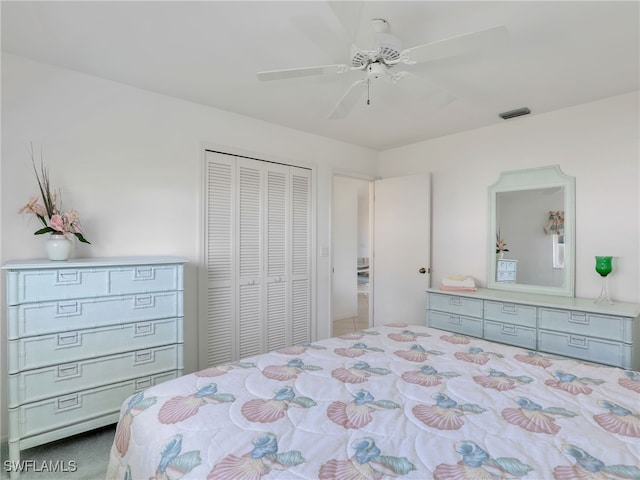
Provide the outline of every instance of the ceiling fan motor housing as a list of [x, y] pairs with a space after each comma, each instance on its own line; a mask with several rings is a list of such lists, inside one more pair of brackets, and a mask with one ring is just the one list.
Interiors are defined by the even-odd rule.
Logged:
[[385, 64], [395, 64], [399, 59], [402, 48], [400, 40], [395, 36], [389, 33], [389, 26], [385, 19], [372, 19], [372, 25], [374, 32], [374, 42], [372, 51], [364, 51], [354, 46], [352, 48], [352, 64], [355, 68], [366, 66], [377, 62]]
[[384, 64], [377, 62], [373, 62], [375, 63], [370, 63], [367, 67], [367, 79], [376, 79], [382, 77], [386, 74], [387, 68]]

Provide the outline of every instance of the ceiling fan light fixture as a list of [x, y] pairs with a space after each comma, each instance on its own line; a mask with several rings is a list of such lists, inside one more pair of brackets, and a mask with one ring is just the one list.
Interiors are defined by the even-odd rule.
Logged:
[[524, 107], [505, 112], [500, 113], [499, 116], [504, 120], [520, 116], [526, 115], [531, 113], [530, 109], [527, 107]]

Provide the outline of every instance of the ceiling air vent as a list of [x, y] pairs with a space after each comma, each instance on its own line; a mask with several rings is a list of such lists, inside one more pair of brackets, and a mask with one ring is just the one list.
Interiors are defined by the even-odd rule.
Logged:
[[501, 113], [498, 115], [503, 119], [508, 119], [524, 115], [526, 115], [531, 113], [530, 109], [526, 107], [521, 108]]

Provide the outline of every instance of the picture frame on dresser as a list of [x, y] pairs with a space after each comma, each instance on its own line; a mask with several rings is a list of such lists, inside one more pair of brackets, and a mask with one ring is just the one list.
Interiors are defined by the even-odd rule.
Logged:
[[[150, 256], [76, 259], [63, 262], [40, 260], [9, 261], [1, 267], [6, 276], [8, 445], [10, 464], [18, 466], [22, 450], [117, 422], [122, 400], [144, 389], [183, 374], [184, 258]], [[19, 472], [11, 470], [11, 477], [16, 478]]]

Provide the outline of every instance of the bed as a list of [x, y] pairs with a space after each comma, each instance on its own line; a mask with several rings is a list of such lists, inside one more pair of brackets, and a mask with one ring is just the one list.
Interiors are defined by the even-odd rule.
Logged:
[[275, 478], [298, 479], [457, 479], [512, 478], [535, 479], [640, 479], [640, 373], [530, 351], [420, 326], [397, 323], [273, 352], [190, 374], [137, 393], [123, 403], [109, 462], [107, 478], [130, 479], [200, 479], [217, 480]]

